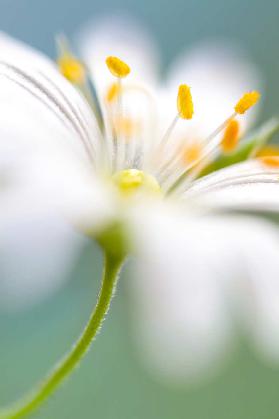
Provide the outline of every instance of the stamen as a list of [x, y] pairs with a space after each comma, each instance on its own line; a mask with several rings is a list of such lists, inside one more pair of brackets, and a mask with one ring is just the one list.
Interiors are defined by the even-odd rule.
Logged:
[[[122, 79], [126, 77], [131, 71], [129, 66], [124, 62], [117, 57], [109, 56], [106, 60], [107, 66], [112, 75], [117, 78], [117, 83], [108, 91], [107, 98], [109, 103], [117, 97], [117, 107], [116, 112], [117, 118], [122, 119], [124, 118], [123, 112], [122, 97]], [[127, 148], [125, 144], [119, 144], [119, 135], [120, 133], [115, 126], [114, 115], [112, 115], [112, 122], [113, 140], [114, 156], [113, 169], [119, 169], [126, 159], [126, 154]]]
[[86, 80], [86, 71], [84, 65], [77, 59], [73, 56], [67, 53], [59, 57], [57, 62], [60, 71], [63, 76], [68, 79], [71, 83], [75, 84], [80, 85], [84, 84]]
[[160, 143], [160, 146], [163, 147], [166, 145], [172, 132], [174, 129], [179, 119], [179, 115], [176, 115], [175, 117], [168, 128], [167, 129]]
[[[234, 112], [229, 118], [225, 120], [222, 124], [209, 135], [204, 142], [205, 146], [203, 147], [202, 152], [199, 157], [196, 161], [189, 162], [188, 166], [185, 170], [179, 177], [175, 183], [170, 187], [170, 191], [176, 189], [179, 184], [186, 178], [188, 173], [191, 171], [194, 166], [198, 166], [197, 174], [202, 170], [203, 166], [203, 162], [208, 163], [209, 158], [215, 150], [220, 144], [220, 140], [217, 136], [227, 125], [236, 115]], [[163, 166], [158, 174], [162, 177], [162, 173], [171, 166], [174, 161], [175, 155], [172, 155]]]
[[277, 145], [273, 144], [264, 147], [257, 152], [256, 156], [258, 157], [275, 156], [279, 156], [279, 148]]
[[194, 110], [193, 105], [192, 97], [189, 86], [185, 84], [179, 86], [177, 97], [177, 106], [178, 114], [177, 114], [168, 128], [162, 139], [160, 143], [160, 145], [164, 147], [167, 143], [171, 134], [175, 127], [179, 119], [179, 118], [186, 119], [192, 119]]
[[60, 73], [67, 79], [72, 83], [77, 85], [81, 85], [85, 84], [87, 78], [87, 74], [85, 66], [82, 62], [73, 55], [68, 44], [67, 39], [63, 35], [59, 35], [56, 40], [57, 44], [58, 56], [57, 62]]
[[244, 94], [240, 100], [238, 102], [235, 107], [235, 112], [239, 114], [244, 114], [244, 113], [258, 102], [260, 98], [260, 93], [256, 91], [252, 91]]
[[182, 155], [183, 163], [187, 166], [192, 163], [198, 160], [201, 156], [203, 151], [203, 147], [201, 143], [199, 141], [195, 141], [190, 144], [185, 146], [183, 150], [182, 148]]
[[124, 136], [127, 142], [134, 135], [138, 132], [139, 128], [139, 122], [134, 120], [133, 119], [128, 117], [119, 116], [117, 117], [116, 117], [114, 121], [114, 125], [117, 136]]
[[256, 104], [260, 97], [260, 95], [257, 91], [253, 91], [244, 94], [235, 107], [235, 112], [225, 121], [211, 134], [207, 137], [206, 141], [208, 144], [205, 151], [206, 155], [208, 155], [212, 153], [218, 145], [220, 140], [217, 136], [238, 114], [243, 114], [251, 107]]
[[120, 88], [119, 83], [114, 83], [108, 88], [106, 96], [107, 103], [108, 102], [110, 103], [115, 101], [120, 93]]
[[226, 128], [222, 139], [220, 145], [221, 148], [224, 153], [230, 153], [235, 150], [238, 144], [239, 140], [239, 123], [236, 119], [231, 119], [228, 123]]
[[[193, 174], [190, 180], [190, 176], [187, 183], [190, 185], [192, 180], [198, 175], [204, 166], [204, 161], [207, 164], [212, 155], [214, 154], [216, 149], [220, 144], [220, 140], [218, 136], [224, 129], [224, 128], [228, 127], [237, 115], [238, 114], [243, 114], [250, 108], [258, 102], [260, 95], [256, 90], [251, 92], [245, 93], [235, 106], [235, 112], [226, 120], [214, 131], [209, 135], [205, 141], [208, 144], [204, 148], [202, 155], [194, 162], [190, 163], [186, 169], [178, 178], [169, 189], [169, 192], [172, 192], [179, 187], [180, 184], [186, 180], [187, 176], [194, 166], [198, 169], [194, 171], [194, 177]], [[233, 129], [236, 133], [236, 128], [231, 124], [230, 129]]]
[[179, 115], [182, 119], [192, 119], [194, 111], [192, 97], [189, 86], [185, 84], [179, 86], [179, 88], [177, 98], [177, 107]]
[[106, 59], [106, 63], [109, 70], [112, 74], [113, 75], [118, 78], [125, 78], [130, 72], [130, 67], [124, 62], [117, 57], [110, 56]]
[[260, 157], [259, 160], [264, 165], [271, 168], [279, 168], [279, 156], [263, 156], [265, 157]]

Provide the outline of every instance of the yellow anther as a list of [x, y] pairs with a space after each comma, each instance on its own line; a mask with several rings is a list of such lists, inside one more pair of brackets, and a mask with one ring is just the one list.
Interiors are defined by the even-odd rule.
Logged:
[[85, 82], [86, 78], [86, 71], [85, 67], [80, 61], [70, 54], [66, 53], [68, 54], [64, 54], [59, 58], [58, 59], [58, 66], [61, 73], [64, 77], [68, 79], [71, 83], [76, 84], [82, 84]]
[[244, 114], [244, 113], [258, 102], [260, 98], [260, 93], [256, 91], [252, 91], [244, 94], [240, 100], [238, 102], [235, 107], [235, 112], [239, 114]]
[[132, 119], [133, 118], [118, 116], [120, 117], [115, 118], [114, 123], [114, 127], [117, 135], [122, 136], [123, 136], [128, 139], [132, 137], [134, 135], [139, 131], [139, 122]]
[[161, 189], [156, 179], [152, 176], [147, 174], [142, 171], [135, 169], [127, 169], [117, 173], [113, 176], [113, 180], [118, 189], [122, 196], [129, 197], [135, 194], [140, 191], [150, 193], [160, 193]]
[[203, 147], [201, 143], [197, 141], [196, 142], [192, 142], [191, 144], [185, 146], [183, 150], [182, 148], [182, 154], [183, 162], [184, 164], [188, 165], [198, 160], [201, 156], [203, 151]]
[[220, 145], [221, 148], [224, 153], [229, 153], [233, 151], [234, 151], [238, 144], [239, 140], [239, 133], [240, 129], [238, 120], [232, 119], [228, 122], [228, 123], [224, 132], [224, 134], [222, 139]]
[[113, 75], [118, 78], [125, 78], [130, 72], [130, 67], [124, 62], [117, 57], [110, 56], [106, 59], [106, 63], [109, 70], [112, 74]]
[[258, 151], [257, 156], [258, 157], [264, 157], [269, 156], [267, 157], [274, 156], [279, 156], [279, 147], [273, 144], [274, 145], [268, 145], [264, 147], [260, 150]]
[[180, 85], [179, 88], [177, 98], [177, 107], [179, 115], [182, 119], [192, 119], [194, 111], [193, 103], [190, 88], [188, 85]]
[[114, 83], [108, 88], [106, 96], [107, 103], [108, 102], [110, 103], [116, 100], [120, 93], [120, 90], [121, 88], [118, 83]]
[[264, 156], [259, 158], [260, 162], [264, 164], [266, 166], [270, 168], [279, 169], [279, 156]]

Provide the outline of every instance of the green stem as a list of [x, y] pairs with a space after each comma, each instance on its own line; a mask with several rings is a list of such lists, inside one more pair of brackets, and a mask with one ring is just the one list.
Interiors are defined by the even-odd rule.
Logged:
[[117, 281], [118, 275], [122, 266], [123, 258], [118, 258], [105, 254], [105, 260], [102, 284], [96, 306], [92, 313], [88, 323], [83, 332], [71, 351], [63, 358], [49, 375], [26, 397], [5, 410], [0, 411], [0, 419], [18, 419], [30, 413], [40, 406], [73, 370], [79, 363], [88, 350], [92, 341], [95, 337], [102, 323], [109, 308]]

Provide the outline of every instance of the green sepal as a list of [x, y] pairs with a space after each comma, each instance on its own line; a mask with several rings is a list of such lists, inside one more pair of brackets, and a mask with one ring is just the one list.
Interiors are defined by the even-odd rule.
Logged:
[[279, 130], [279, 118], [273, 118], [265, 123], [247, 138], [241, 141], [241, 142], [236, 150], [230, 154], [224, 155], [225, 154], [220, 155], [217, 159], [204, 168], [199, 177], [207, 175], [213, 172], [234, 164], [242, 162], [252, 157], [256, 156], [261, 149]]
[[129, 251], [130, 246], [127, 239], [128, 235], [122, 223], [115, 221], [108, 226], [101, 232], [100, 232], [94, 237], [97, 242], [107, 255], [114, 259], [120, 259], [118, 260], [124, 259]]

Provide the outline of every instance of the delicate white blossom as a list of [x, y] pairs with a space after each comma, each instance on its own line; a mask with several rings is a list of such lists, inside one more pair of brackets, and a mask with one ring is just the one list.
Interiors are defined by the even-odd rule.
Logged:
[[[152, 43], [130, 24], [108, 21], [104, 27], [84, 31], [82, 47], [92, 78], [85, 67], [62, 45], [58, 62], [61, 71], [70, 81], [66, 80], [48, 59], [3, 35], [0, 41], [0, 129], [1, 135], [0, 156], [9, 145], [12, 163], [7, 170], [16, 181], [16, 192], [8, 185], [2, 189], [0, 218], [36, 215], [62, 217], [79, 231], [91, 237], [98, 237], [116, 223], [122, 226], [131, 252], [136, 256], [136, 275], [131, 281], [134, 292], [133, 314], [141, 348], [153, 366], [166, 375], [181, 379], [207, 368], [224, 354], [233, 336], [233, 319], [237, 318], [261, 349], [273, 355], [279, 355], [279, 288], [277, 279], [279, 271], [279, 233], [270, 222], [241, 215], [236, 211], [279, 212], [279, 165], [276, 159], [251, 159], [201, 177], [211, 164], [222, 159], [225, 152], [223, 132], [235, 118], [240, 129], [229, 128], [234, 134], [232, 152], [238, 151], [238, 134], [243, 135], [252, 119], [241, 113], [258, 99], [257, 92], [250, 93], [237, 105], [242, 94], [258, 88], [258, 78], [255, 70], [247, 61], [223, 46], [204, 46], [182, 58], [172, 68], [164, 86], [159, 86], [156, 50]], [[273, 126], [272, 121], [252, 144], [250, 151], [243, 160], [253, 156]], [[0, 160], [3, 171], [7, 162], [5, 158]], [[178, 84], [182, 85], [176, 102]], [[228, 132], [226, 141], [232, 139]]]

